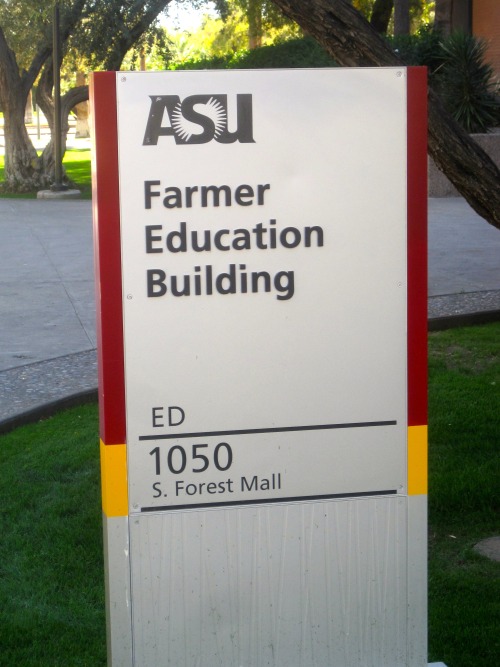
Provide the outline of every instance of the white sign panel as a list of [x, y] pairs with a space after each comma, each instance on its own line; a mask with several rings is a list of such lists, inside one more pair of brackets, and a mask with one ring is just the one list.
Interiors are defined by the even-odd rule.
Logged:
[[131, 513], [204, 507], [404, 493], [406, 484], [406, 71], [399, 69], [344, 70], [184, 72], [118, 75], [117, 84], [129, 500]]

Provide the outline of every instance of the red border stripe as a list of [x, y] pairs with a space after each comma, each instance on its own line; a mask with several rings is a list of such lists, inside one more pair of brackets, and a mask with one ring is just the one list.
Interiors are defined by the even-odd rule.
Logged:
[[116, 76], [115, 72], [101, 72], [92, 74], [90, 89], [90, 98], [92, 106], [93, 136], [92, 181], [94, 234], [94, 262], [96, 278], [97, 331], [99, 388], [100, 432], [102, 441], [107, 445], [126, 443], [124, 359], [122, 296], [119, 199]]
[[407, 125], [408, 139], [407, 168], [408, 268], [408, 426], [427, 425], [427, 73], [426, 68], [412, 67], [407, 69]]

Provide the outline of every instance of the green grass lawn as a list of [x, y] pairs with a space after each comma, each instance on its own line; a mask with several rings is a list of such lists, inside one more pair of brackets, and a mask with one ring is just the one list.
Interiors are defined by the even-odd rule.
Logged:
[[80, 150], [67, 150], [63, 160], [63, 165], [69, 178], [75, 183], [82, 193], [82, 198], [91, 199], [91, 158], [89, 149], [82, 149]]
[[105, 665], [105, 629], [98, 443], [98, 422], [96, 406], [85, 406], [62, 413], [42, 423], [21, 428], [0, 439], [0, 499], [1, 503], [0, 524], [0, 665], [67, 667]]
[[[8, 666], [97, 666], [106, 664], [102, 542], [100, 505], [97, 406], [86, 406], [65, 412], [38, 424], [26, 426], [0, 438], [0, 531], [0, 664]], [[498, 667], [500, 651], [500, 565], [476, 554], [471, 547], [480, 539], [500, 533], [499, 515], [500, 349], [500, 323], [430, 334], [430, 458], [429, 661], [444, 661], [448, 667]]]
[[[82, 193], [82, 199], [91, 199], [91, 158], [89, 149], [76, 149], [66, 151], [63, 161], [63, 165], [69, 178], [77, 187]], [[0, 192], [0, 197], [17, 198], [36, 198], [36, 192], [17, 194]], [[0, 155], [0, 184], [3, 180], [4, 176], [4, 155]]]
[[435, 333], [430, 336], [429, 427], [429, 499], [430, 521], [429, 601], [430, 658], [442, 661], [449, 667], [494, 667], [500, 665], [500, 563], [492, 562], [476, 554], [471, 548], [480, 539], [500, 534], [500, 324]]

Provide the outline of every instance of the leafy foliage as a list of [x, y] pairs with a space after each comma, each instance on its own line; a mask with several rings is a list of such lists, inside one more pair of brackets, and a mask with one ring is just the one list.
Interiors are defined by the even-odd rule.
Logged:
[[48, 4], [34, 1], [28, 2], [21, 0], [0, 0], [0, 25], [8, 38], [9, 46], [18, 53], [18, 61], [20, 66], [27, 69], [41, 42], [45, 43], [50, 41], [52, 33], [51, 14], [52, 7]]
[[399, 35], [387, 38], [392, 47], [407, 65], [422, 65], [429, 68], [430, 73], [434, 72], [440, 65], [442, 61], [441, 48], [441, 35], [432, 29], [431, 25], [427, 24], [411, 35]]
[[123, 0], [111, 2], [107, 0], [87, 0], [85, 15], [72, 35], [68, 47], [85, 60], [87, 67], [91, 69], [119, 69], [126, 52], [131, 46], [138, 45], [139, 49], [149, 43], [162, 43], [164, 33], [158, 29], [157, 16], [168, 5], [170, 0], [149, 0], [141, 3], [136, 0]]
[[413, 35], [401, 35], [389, 39], [392, 46], [405, 63], [412, 65], [423, 65], [429, 67], [429, 82], [440, 96], [447, 110], [468, 133], [487, 133], [490, 128], [500, 123], [500, 103], [498, 86], [494, 80], [493, 68], [485, 61], [486, 43], [473, 36], [460, 32], [456, 32], [445, 38], [438, 32], [431, 30], [430, 26], [425, 26]]
[[446, 108], [464, 128], [469, 133], [476, 133], [487, 132], [491, 126], [495, 125], [500, 119], [500, 102], [498, 98], [498, 88], [493, 79], [493, 68], [485, 60], [486, 42], [461, 32], [457, 32], [450, 35], [442, 44], [442, 66], [435, 72], [436, 86]]
[[[364, 15], [379, 32], [388, 34], [392, 32], [394, 28], [394, 18], [393, 14], [394, 4], [394, 0], [352, 0], [353, 6]], [[435, 6], [435, 0], [408, 0], [408, 4], [411, 32], [415, 32], [426, 23], [430, 22]]]
[[178, 64], [199, 59], [204, 60], [221, 57], [225, 60], [233, 54], [246, 48], [248, 43], [248, 26], [242, 11], [238, 10], [223, 18], [209, 15], [205, 15], [201, 28], [193, 33], [183, 32], [168, 33], [168, 37], [172, 45], [170, 57], [166, 63], [170, 64]]
[[280, 35], [291, 36], [298, 36], [302, 33], [296, 23], [286, 17], [272, 0], [216, 0], [215, 5], [222, 19], [225, 24], [237, 22], [243, 26], [248, 36], [248, 46], [253, 48], [274, 42]]
[[[165, 33], [160, 28], [156, 17], [172, 0], [149, 0], [139, 2], [135, 0], [80, 0], [76, 3], [69, 0], [59, 0], [61, 31], [63, 34], [65, 25], [71, 24], [70, 35], [63, 36], [64, 60], [63, 66], [67, 72], [95, 70], [114, 64], [120, 64], [125, 48], [132, 46], [138, 51], [153, 48], [167, 51]], [[52, 45], [53, 2], [41, 2], [37, 0], [0, 0], [0, 24], [21, 68], [27, 69], [42, 44]], [[191, 4], [197, 6], [202, 0], [191, 0]], [[146, 26], [141, 33], [140, 26]]]
[[240, 10], [247, 16], [256, 13], [260, 14], [263, 28], [268, 29], [272, 27], [281, 27], [290, 22], [271, 0], [215, 0], [214, 4], [224, 20], [230, 17], [233, 12]]
[[280, 43], [249, 50], [243, 50], [234, 54], [223, 55], [210, 58], [198, 58], [184, 61], [180, 64], [173, 65], [171, 69], [221, 69], [228, 68], [241, 69], [295, 67], [299, 68], [316, 67], [330, 67], [335, 66], [335, 61], [319, 46], [315, 40], [309, 37], [288, 40]]
[[313, 67], [330, 67], [335, 66], [335, 62], [310, 36], [286, 41], [278, 44], [263, 47], [240, 54], [232, 66], [245, 69], [256, 68], [269, 68], [292, 67], [302, 68]]
[[[53, 181], [55, 158], [52, 139], [39, 157], [24, 127], [24, 112], [29, 92], [37, 81], [37, 102], [47, 118], [52, 133], [54, 126], [54, 107], [52, 93], [54, 78], [51, 35], [53, 2], [42, 3], [36, 0], [0, 0], [0, 104], [4, 115], [5, 153], [4, 190], [26, 192], [49, 186]], [[156, 29], [156, 19], [172, 0], [60, 0], [60, 37], [63, 59], [77, 71], [89, 66], [95, 69], [119, 70], [126, 53], [135, 45], [143, 46], [150, 40], [158, 42], [160, 34]], [[63, 152], [67, 128], [67, 118], [72, 107], [88, 98], [88, 87], [81, 85], [65, 91], [61, 101]]]

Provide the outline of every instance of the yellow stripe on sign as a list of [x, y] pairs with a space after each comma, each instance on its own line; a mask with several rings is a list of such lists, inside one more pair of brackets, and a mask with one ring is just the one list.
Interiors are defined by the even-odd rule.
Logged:
[[428, 491], [427, 476], [427, 426], [412, 426], [408, 428], [408, 495], [426, 495]]
[[106, 446], [101, 439], [100, 448], [101, 472], [102, 506], [104, 514], [108, 517], [128, 516], [128, 498], [127, 477], [126, 444], [112, 445]]

